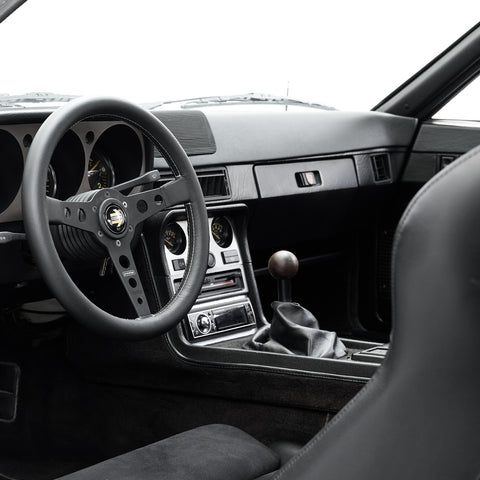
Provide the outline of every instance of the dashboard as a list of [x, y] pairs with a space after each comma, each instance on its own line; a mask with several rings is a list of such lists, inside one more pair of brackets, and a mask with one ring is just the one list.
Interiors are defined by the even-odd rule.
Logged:
[[[207, 201], [247, 201], [261, 198], [303, 194], [373, 185], [378, 183], [370, 166], [375, 151], [388, 152], [391, 174], [386, 181], [393, 182], [398, 178], [401, 162], [396, 157], [398, 153], [404, 152], [415, 130], [416, 122], [412, 119], [377, 113], [313, 112], [306, 113], [294, 112], [282, 115], [250, 113], [183, 111], [154, 113], [175, 135], [186, 151], [199, 176], [226, 176], [226, 186], [218, 192], [209, 193]], [[82, 192], [121, 183], [146, 171], [147, 162], [159, 169], [163, 176], [168, 178], [169, 170], [160, 153], [134, 127], [118, 121], [84, 121], [74, 126], [64, 137], [55, 150], [45, 181], [47, 194], [56, 198], [65, 199]], [[0, 140], [3, 175], [0, 191], [0, 223], [21, 221], [21, 187], [23, 168], [33, 136], [51, 111], [39, 112], [24, 111], [0, 113]], [[302, 168], [314, 170], [319, 180], [315, 185], [300, 185], [295, 176]], [[287, 193], [276, 182], [282, 178]]]
[[[184, 148], [198, 176], [207, 204], [210, 232], [210, 257], [204, 286], [196, 304], [181, 325], [179, 333], [186, 342], [206, 345], [248, 335], [265, 320], [264, 312], [269, 310], [268, 303], [276, 296], [259, 295], [256, 285], [274, 284], [266, 273], [267, 259], [276, 249], [290, 249], [309, 261], [337, 254], [345, 237], [357, 228], [357, 220], [376, 193], [398, 180], [416, 127], [416, 120], [378, 113], [313, 112], [259, 113], [235, 111], [223, 112], [208, 110], [158, 112], [154, 113], [172, 132]], [[161, 154], [141, 132], [127, 123], [102, 118], [83, 121], [70, 129], [55, 149], [45, 180], [46, 195], [63, 200], [89, 190], [106, 188], [126, 181], [154, 168], [159, 171], [163, 184], [174, 178]], [[23, 232], [21, 204], [23, 169], [33, 137], [50, 112], [25, 111], [0, 113], [0, 147], [3, 172], [0, 191], [0, 222], [4, 231]], [[155, 223], [153, 235], [149, 226], [144, 232], [159, 286], [172, 294], [180, 283], [187, 260], [188, 238], [184, 212], [172, 209]], [[17, 305], [48, 294], [42, 290], [41, 280], [25, 243], [14, 242], [0, 247], [0, 260], [6, 266], [0, 275], [0, 294], [5, 304]], [[73, 266], [74, 271], [91, 268], [96, 281], [86, 280], [86, 290], [94, 292], [108, 273], [106, 258]], [[312, 286], [312, 274], [305, 275], [300, 290], [316, 296]], [[343, 278], [336, 282], [329, 281], [325, 290], [334, 289], [336, 293], [344, 288]], [[337, 275], [338, 267], [325, 271], [325, 276]], [[108, 291], [112, 289], [107, 285], [102, 294], [108, 303]], [[342, 298], [337, 304], [347, 303], [348, 299]]]

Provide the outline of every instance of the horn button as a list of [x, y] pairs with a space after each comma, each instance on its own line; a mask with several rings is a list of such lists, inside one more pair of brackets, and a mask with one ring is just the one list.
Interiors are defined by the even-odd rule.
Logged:
[[109, 201], [104, 203], [101, 208], [101, 219], [103, 220], [102, 225], [105, 232], [112, 237], [120, 237], [124, 235], [127, 230], [128, 224], [128, 218], [126, 210], [120, 202], [113, 201]]

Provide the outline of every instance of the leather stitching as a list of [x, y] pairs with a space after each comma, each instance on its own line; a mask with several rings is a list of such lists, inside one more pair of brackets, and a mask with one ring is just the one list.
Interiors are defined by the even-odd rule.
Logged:
[[165, 336], [166, 345], [172, 356], [177, 362], [197, 368], [205, 368], [203, 367], [231, 370], [238, 370], [251, 371], [263, 373], [267, 372], [273, 372], [277, 374], [288, 376], [294, 376], [306, 378], [332, 380], [341, 382], [345, 382], [361, 384], [366, 384], [368, 379], [359, 376], [355, 377], [349, 377], [334, 373], [307, 373], [300, 370], [293, 370], [283, 369], [273, 366], [269, 366], [261, 368], [243, 363], [233, 364], [235, 363], [216, 363], [203, 360], [193, 360], [183, 356], [172, 343], [167, 333]]
[[378, 370], [367, 385], [336, 415], [333, 418], [309, 443], [282, 468], [272, 480], [276, 480], [281, 478], [318, 443], [339, 421], [343, 419], [348, 412], [368, 393], [371, 391], [378, 381], [378, 379], [382, 377], [381, 372], [382, 370]]

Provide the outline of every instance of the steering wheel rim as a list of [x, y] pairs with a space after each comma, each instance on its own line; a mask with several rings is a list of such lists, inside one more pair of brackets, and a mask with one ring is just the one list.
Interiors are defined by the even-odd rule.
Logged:
[[[166, 332], [178, 323], [188, 312], [200, 292], [207, 266], [209, 247], [208, 220], [203, 194], [194, 170], [184, 150], [170, 131], [151, 113], [139, 106], [121, 99], [105, 97], [84, 97], [73, 101], [53, 112], [42, 125], [35, 136], [28, 153], [23, 176], [22, 208], [26, 234], [34, 258], [45, 281], [59, 301], [76, 320], [100, 334], [108, 337], [135, 340], [147, 339]], [[169, 302], [156, 313], [140, 314], [144, 309], [136, 309], [137, 318], [133, 319], [114, 316], [98, 307], [83, 294], [75, 284], [66, 270], [57, 251], [50, 229], [50, 223], [60, 223], [68, 226], [93, 229], [97, 217], [100, 236], [97, 240], [105, 241], [108, 252], [120, 243], [129, 247], [134, 234], [131, 227], [141, 224], [147, 217], [178, 203], [184, 203], [189, 227], [189, 247], [186, 267], [182, 283]], [[138, 197], [148, 200], [149, 211], [142, 216], [136, 209], [133, 215], [126, 216], [127, 209], [123, 208], [125, 219], [135, 216], [140, 221], [118, 235], [110, 229], [106, 221], [102, 223], [108, 205], [107, 198], [99, 196], [110, 192], [119, 208], [126, 203], [125, 196], [113, 189], [92, 192], [83, 209], [70, 199], [64, 202], [54, 201], [46, 196], [45, 180], [49, 163], [57, 144], [66, 132], [76, 124], [92, 117], [105, 117], [122, 121], [137, 128], [158, 147], [179, 182], [170, 182], [171, 186], [158, 187], [156, 200], [159, 192], [163, 201], [154, 203], [150, 197]], [[87, 212], [84, 224], [77, 223], [81, 211]], [[135, 298], [128, 290], [128, 280], [125, 276], [123, 283], [131, 300]], [[151, 171], [150, 181], [157, 179], [158, 171]], [[179, 185], [183, 193], [178, 196], [174, 192]], [[115, 263], [119, 276], [122, 281], [119, 264]], [[130, 270], [130, 275], [135, 275], [135, 270]], [[104, 209], [97, 212], [94, 207]]]

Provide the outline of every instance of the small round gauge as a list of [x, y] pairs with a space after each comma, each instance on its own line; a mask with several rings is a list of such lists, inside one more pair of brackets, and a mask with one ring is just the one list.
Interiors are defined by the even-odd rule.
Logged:
[[211, 232], [214, 240], [220, 247], [225, 248], [229, 247], [232, 242], [233, 237], [232, 228], [229, 221], [224, 217], [217, 217], [213, 219], [211, 227]]
[[115, 174], [112, 162], [109, 158], [99, 151], [93, 151], [88, 163], [88, 179], [90, 187], [92, 190], [112, 187], [115, 183]]
[[55, 197], [57, 192], [57, 184], [56, 175], [54, 170], [51, 164], [48, 167], [47, 173], [46, 188], [46, 195], [49, 197]]
[[163, 241], [165, 246], [172, 254], [176, 255], [180, 255], [185, 251], [186, 245], [186, 237], [184, 232], [181, 226], [177, 223], [169, 223], [163, 233]]

